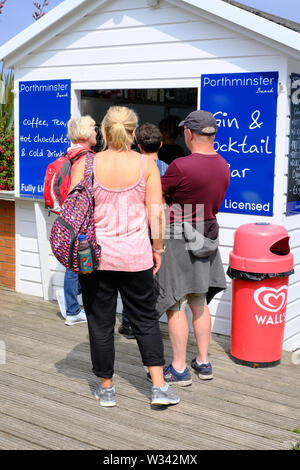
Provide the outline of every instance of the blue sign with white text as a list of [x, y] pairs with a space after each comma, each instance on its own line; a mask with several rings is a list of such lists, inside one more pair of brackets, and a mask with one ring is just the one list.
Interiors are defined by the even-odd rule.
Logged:
[[286, 211], [287, 216], [295, 215], [300, 213], [300, 74], [291, 73], [291, 86], [290, 109], [290, 128], [289, 147], [288, 170], [287, 204]]
[[214, 144], [215, 149], [229, 164], [231, 175], [230, 185], [220, 210], [224, 212], [268, 216], [273, 216], [274, 171], [275, 159], [278, 72], [259, 72], [255, 73], [242, 73], [201, 75], [201, 109], [212, 112], [217, 120], [218, 130]]
[[36, 199], [42, 199], [44, 179], [47, 166], [54, 160], [64, 153], [70, 144], [67, 134], [67, 123], [70, 118], [71, 108], [71, 80], [52, 80], [50, 81], [26, 81], [19, 83], [19, 180], [20, 196], [28, 197]]

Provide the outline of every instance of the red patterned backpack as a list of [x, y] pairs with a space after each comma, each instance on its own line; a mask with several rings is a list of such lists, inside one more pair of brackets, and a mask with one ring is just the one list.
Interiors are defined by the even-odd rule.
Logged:
[[86, 158], [84, 174], [84, 178], [78, 183], [68, 195], [63, 204], [59, 215], [54, 222], [49, 239], [52, 251], [57, 260], [64, 266], [77, 274], [80, 273], [78, 255], [78, 235], [85, 234], [91, 249], [93, 262], [93, 269], [95, 270], [99, 264], [101, 252], [101, 247], [97, 244], [94, 221], [93, 173], [94, 153], [88, 152]]
[[69, 190], [71, 181], [71, 167], [73, 163], [87, 153], [85, 150], [72, 156], [68, 151], [47, 166], [44, 182], [44, 192], [45, 208], [58, 215]]

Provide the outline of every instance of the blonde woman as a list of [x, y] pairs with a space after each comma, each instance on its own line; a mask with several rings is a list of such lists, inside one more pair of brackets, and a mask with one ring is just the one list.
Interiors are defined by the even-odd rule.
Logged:
[[[163, 379], [164, 356], [162, 339], [160, 334], [158, 318], [155, 308], [154, 276], [160, 267], [162, 254], [164, 250], [163, 235], [163, 212], [160, 176], [157, 166], [152, 159], [131, 150], [138, 119], [135, 112], [125, 107], [110, 107], [102, 122], [101, 129], [105, 150], [96, 154], [94, 171], [95, 220], [97, 240], [102, 248], [101, 262], [97, 271], [89, 275], [80, 275], [80, 281], [82, 288], [83, 303], [87, 314], [93, 370], [95, 375], [101, 379], [95, 394], [102, 406], [115, 406], [115, 390], [112, 379], [114, 372], [114, 329], [118, 292], [119, 292], [139, 347], [143, 363], [148, 368], [152, 381], [152, 405], [167, 405], [179, 403], [179, 397]], [[81, 159], [72, 178], [72, 187], [78, 183], [83, 176], [85, 162]], [[149, 238], [149, 222], [153, 239], [153, 248]]]

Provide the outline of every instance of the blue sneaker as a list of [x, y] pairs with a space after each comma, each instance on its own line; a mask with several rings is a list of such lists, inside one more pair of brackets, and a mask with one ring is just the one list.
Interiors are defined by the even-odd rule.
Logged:
[[[175, 370], [172, 365], [172, 364], [169, 365], [164, 367], [163, 370], [163, 374], [165, 382], [169, 384], [175, 384], [179, 386], [188, 386], [192, 384], [191, 374], [188, 368], [185, 369], [184, 372], [180, 373]], [[151, 377], [149, 372], [147, 375], [147, 379], [151, 381]]]
[[199, 365], [196, 360], [196, 359], [197, 358], [193, 359], [191, 363], [191, 367], [197, 375], [198, 375], [199, 379], [206, 380], [212, 379], [213, 378], [212, 367], [210, 362], [206, 364], [203, 364]]

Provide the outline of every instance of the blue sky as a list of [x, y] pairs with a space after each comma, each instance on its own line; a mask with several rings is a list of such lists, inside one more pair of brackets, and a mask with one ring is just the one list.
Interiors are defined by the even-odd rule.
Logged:
[[[2, 15], [0, 15], [0, 45], [3, 44], [35, 21], [32, 17], [34, 9], [33, 0], [7, 0], [4, 6]], [[300, 0], [236, 0], [243, 4], [254, 7], [259, 9], [300, 23]], [[46, 11], [48, 11], [60, 4], [64, 0], [49, 0], [50, 4]], [[39, 3], [42, 3], [42, 0], [35, 0]]]
[[[7, 41], [13, 37], [24, 29], [30, 25], [35, 21], [32, 16], [34, 11], [33, 0], [7, 0], [3, 8], [2, 13], [0, 16], [0, 45], [4, 44]], [[49, 0], [50, 4], [46, 9], [46, 11], [49, 11], [60, 4], [64, 0]], [[42, 4], [44, 0], [36, 0], [36, 2]]]

